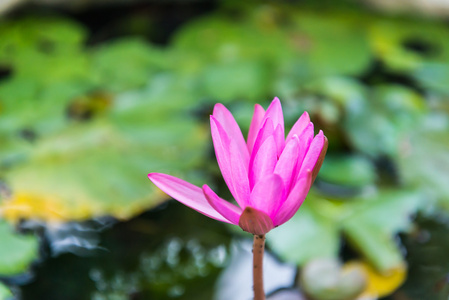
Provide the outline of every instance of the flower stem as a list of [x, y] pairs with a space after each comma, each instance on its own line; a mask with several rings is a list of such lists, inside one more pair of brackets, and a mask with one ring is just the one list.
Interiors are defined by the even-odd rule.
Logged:
[[253, 282], [254, 296], [254, 300], [265, 300], [265, 296], [263, 284], [263, 261], [265, 241], [265, 235], [254, 235], [253, 250]]

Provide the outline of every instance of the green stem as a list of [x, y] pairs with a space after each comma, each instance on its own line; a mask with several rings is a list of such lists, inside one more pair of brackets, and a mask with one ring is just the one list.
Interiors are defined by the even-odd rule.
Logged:
[[263, 261], [265, 241], [265, 235], [254, 235], [253, 250], [253, 282], [254, 296], [254, 300], [265, 300], [265, 296], [263, 284]]

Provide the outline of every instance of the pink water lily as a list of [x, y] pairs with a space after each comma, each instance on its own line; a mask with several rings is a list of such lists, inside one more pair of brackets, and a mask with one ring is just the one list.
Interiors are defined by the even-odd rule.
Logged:
[[322, 164], [329, 143], [321, 130], [315, 137], [314, 128], [306, 111], [302, 114], [285, 138], [282, 108], [279, 99], [275, 98], [266, 111], [260, 105], [256, 104], [246, 143], [239, 127], [231, 113], [221, 104], [216, 104], [213, 113], [210, 117], [211, 132], [217, 160], [224, 179], [237, 204], [233, 204], [221, 198], [207, 185], [200, 188], [176, 177], [159, 173], [149, 173], [149, 178], [152, 182], [171, 197], [211, 218], [240, 226], [243, 230], [256, 235], [263, 235], [272, 229], [288, 221], [297, 211], [303, 202]]

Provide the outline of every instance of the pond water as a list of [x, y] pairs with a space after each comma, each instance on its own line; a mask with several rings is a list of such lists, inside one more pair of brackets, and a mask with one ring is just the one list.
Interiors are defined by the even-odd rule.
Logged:
[[[70, 300], [95, 299], [212, 299], [223, 300], [228, 299], [243, 300], [251, 298], [251, 237], [247, 234], [233, 231], [231, 227], [209, 219], [175, 202], [171, 201], [126, 222], [117, 222], [111, 219], [85, 222], [81, 224], [73, 223], [70, 229], [72, 240], [63, 242], [58, 236], [69, 236], [66, 228], [63, 235], [45, 233], [41, 235], [45, 242], [41, 249], [42, 260], [34, 264], [29, 275], [9, 279], [16, 287], [22, 299], [66, 299]], [[446, 300], [449, 294], [448, 274], [449, 268], [449, 241], [447, 237], [448, 223], [447, 218], [433, 219], [419, 217], [414, 234], [401, 236], [409, 267], [409, 277], [403, 286], [386, 300], [406, 299], [410, 300], [431, 299]], [[265, 276], [267, 293], [282, 289], [269, 299], [301, 299], [295, 290], [290, 290], [291, 295], [276, 296], [295, 285], [296, 268], [292, 265], [279, 260], [268, 252], [265, 259]]]

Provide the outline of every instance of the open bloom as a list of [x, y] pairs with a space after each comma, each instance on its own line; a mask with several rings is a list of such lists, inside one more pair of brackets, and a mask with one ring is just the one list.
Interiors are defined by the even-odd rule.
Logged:
[[243, 230], [256, 235], [262, 235], [289, 220], [296, 212], [303, 202], [322, 164], [328, 145], [327, 139], [321, 130], [314, 138], [314, 126], [306, 112], [299, 118], [285, 138], [282, 108], [279, 99], [275, 98], [266, 111], [260, 105], [256, 104], [246, 143], [239, 127], [231, 113], [221, 104], [216, 104], [213, 113], [210, 117], [211, 131], [216, 157], [223, 177], [238, 206], [219, 197], [209, 186], [205, 185], [201, 188], [175, 177], [159, 173], [149, 173], [149, 179], [169, 196], [211, 218], [240, 226]]

